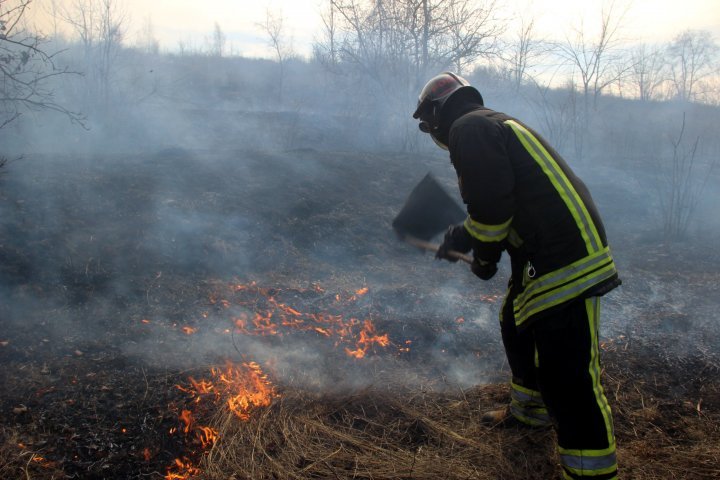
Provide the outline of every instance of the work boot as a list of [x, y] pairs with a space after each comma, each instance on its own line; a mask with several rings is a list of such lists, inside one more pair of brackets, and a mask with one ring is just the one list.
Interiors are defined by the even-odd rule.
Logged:
[[487, 411], [481, 416], [481, 424], [492, 427], [515, 428], [513, 427], [536, 428], [547, 428], [551, 426], [551, 422], [534, 419], [524, 421], [513, 415], [509, 406], [493, 410]]
[[514, 420], [518, 423], [520, 423], [519, 421], [515, 420], [513, 416], [511, 415], [509, 407], [501, 407], [503, 408], [487, 411], [482, 415], [481, 419], [481, 423], [488, 426], [497, 426], [501, 424], [515, 423], [511, 421]]

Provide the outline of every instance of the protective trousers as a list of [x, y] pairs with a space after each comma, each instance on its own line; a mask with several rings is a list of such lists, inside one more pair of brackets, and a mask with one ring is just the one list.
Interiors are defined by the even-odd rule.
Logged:
[[512, 288], [501, 310], [501, 328], [503, 341], [513, 377], [511, 384], [511, 412], [520, 421], [535, 426], [554, 424], [557, 433], [559, 454], [564, 479], [583, 479], [606, 480], [617, 479], [616, 447], [611, 412], [600, 381], [599, 344], [598, 340], [599, 298], [576, 299], [556, 308], [520, 332], [516, 327], [512, 309], [513, 292]]

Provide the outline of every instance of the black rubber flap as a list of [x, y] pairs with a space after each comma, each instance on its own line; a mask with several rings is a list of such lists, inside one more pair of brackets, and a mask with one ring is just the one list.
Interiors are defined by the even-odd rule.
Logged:
[[393, 229], [401, 236], [411, 236], [423, 240], [429, 240], [439, 233], [445, 231], [449, 226], [460, 223], [466, 218], [467, 214], [457, 203], [442, 187], [429, 172], [412, 191], [402, 209], [392, 223]]

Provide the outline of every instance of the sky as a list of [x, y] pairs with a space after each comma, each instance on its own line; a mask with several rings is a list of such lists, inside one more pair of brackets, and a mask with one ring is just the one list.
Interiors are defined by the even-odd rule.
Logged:
[[[312, 42], [322, 33], [320, 11], [328, 4], [329, 0], [171, 0], [117, 0], [123, 4], [129, 20], [127, 43], [136, 42], [143, 25], [150, 21], [162, 50], [177, 50], [182, 42], [186, 47], [204, 48], [216, 22], [225, 34], [233, 53], [254, 57], [263, 56], [271, 57], [267, 37], [258, 25], [265, 20], [268, 11], [283, 18], [283, 32], [292, 42], [293, 50], [302, 55], [310, 55]], [[688, 29], [703, 29], [711, 31], [716, 40], [720, 43], [720, 0], [615, 0], [615, 7], [618, 12], [625, 10], [623, 37], [630, 41], [662, 42], [669, 40], [681, 31]], [[518, 18], [518, 14], [535, 18], [539, 34], [548, 39], [562, 39], [564, 34], [582, 21], [587, 28], [597, 22], [603, 5], [608, 5], [609, 0], [496, 0], [506, 6], [497, 14], [508, 19]], [[58, 0], [69, 4], [73, 0]], [[37, 0], [38, 4], [51, 0]]]

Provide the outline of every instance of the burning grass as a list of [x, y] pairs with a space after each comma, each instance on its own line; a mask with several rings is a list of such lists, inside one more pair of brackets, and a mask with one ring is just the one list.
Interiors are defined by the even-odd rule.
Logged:
[[[497, 403], [508, 392], [502, 387], [488, 387], [453, 395], [416, 391], [373, 388], [350, 395], [328, 397], [289, 391], [271, 407], [246, 423], [235, 422], [226, 414], [218, 414], [214, 420], [224, 441], [213, 447], [203, 462], [205, 478], [226, 478], [232, 471], [239, 478], [527, 478], [527, 459], [523, 451], [527, 449], [546, 453], [533, 458], [533, 471], [542, 472], [540, 478], [550, 478], [556, 468], [547, 460], [552, 450], [551, 432], [545, 431], [531, 437], [524, 432], [485, 428], [479, 424], [480, 405]], [[513, 460], [514, 454], [524, 460], [520, 463]]]
[[[483, 426], [480, 421], [481, 412], [505, 404], [510, 393], [505, 385], [487, 385], [453, 393], [404, 388], [402, 379], [378, 378], [376, 386], [360, 392], [329, 396], [288, 389], [268, 408], [240, 423], [228, 410], [219, 410], [211, 421], [220, 438], [202, 459], [202, 478], [214, 479], [227, 478], [270, 479], [356, 478], [541, 479], [560, 478], [555, 450], [555, 432], [521, 427]], [[709, 357], [682, 361], [677, 364], [655, 357], [642, 348], [610, 352], [605, 384], [614, 411], [619, 448], [618, 454], [624, 478], [649, 479], [710, 479], [720, 477], [720, 370]], [[695, 373], [671, 391], [667, 388], [688, 369]]]
[[[553, 430], [510, 426], [484, 426], [479, 419], [484, 411], [504, 406], [510, 394], [506, 384], [493, 384], [453, 390], [432, 381], [426, 383], [403, 375], [397, 360], [386, 359], [387, 368], [373, 378], [373, 385], [364, 389], [323, 393], [295, 387], [274, 386], [256, 363], [211, 368], [211, 380], [188, 378], [188, 387], [176, 386], [190, 396], [180, 414], [187, 456], [176, 458], [166, 471], [165, 480], [208, 479], [418, 478], [539, 479], [559, 478]], [[720, 379], [718, 361], [711, 356], [675, 358], [657, 355], [656, 349], [619, 338], [603, 343], [606, 359], [605, 386], [614, 411], [619, 447], [618, 454], [625, 478], [660, 479], [670, 478], [709, 479], [720, 476]]]
[[[445, 383], [402, 374], [402, 357], [374, 358], [385, 367], [374, 376], [372, 385], [362, 389], [340, 389], [330, 393], [278, 383], [253, 362], [228, 363], [181, 374], [146, 373], [116, 362], [114, 355], [88, 351], [86, 355], [69, 357], [50, 369], [8, 364], [2, 382], [28, 392], [26, 404], [14, 403], [13, 424], [0, 427], [0, 478], [17, 479], [105, 478], [212, 479], [416, 478], [536, 480], [559, 478], [554, 431], [483, 425], [478, 421], [482, 412], [506, 404], [509, 392], [506, 384], [481, 385], [468, 389], [449, 389]], [[604, 342], [605, 388], [614, 413], [623, 478], [633, 479], [712, 479], [720, 477], [720, 362], [711, 353], [676, 358], [665, 348], [620, 338]], [[121, 474], [131, 464], [143, 465], [142, 474]], [[25, 376], [11, 381], [8, 372], [19, 366]], [[58, 379], [54, 386], [47, 387], [48, 376]], [[113, 409], [102, 416], [97, 409]], [[674, 342], [669, 336], [666, 347]]]

